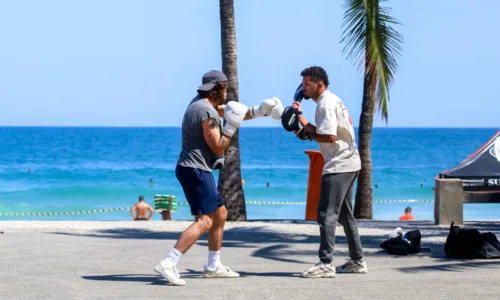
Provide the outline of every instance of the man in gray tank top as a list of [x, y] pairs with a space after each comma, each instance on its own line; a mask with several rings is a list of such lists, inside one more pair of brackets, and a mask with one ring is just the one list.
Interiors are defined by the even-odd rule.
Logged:
[[209, 172], [213, 169], [215, 162], [218, 158], [209, 147], [204, 138], [202, 129], [200, 131], [200, 123], [201, 123], [208, 119], [212, 119], [217, 123], [217, 127], [222, 128], [217, 110], [208, 102], [203, 100], [198, 94], [190, 103], [184, 115], [182, 126], [182, 147], [177, 164], [181, 166], [203, 170]]
[[[212, 173], [213, 169], [222, 167], [224, 163], [224, 152], [242, 121], [264, 116], [270, 116], [274, 119], [280, 119], [283, 111], [283, 105], [278, 98], [266, 99], [258, 106], [248, 107], [238, 102], [231, 101], [224, 105], [227, 96], [228, 82], [226, 75], [219, 71], [209, 71], [202, 77], [202, 85], [198, 90], [198, 94], [189, 104], [184, 115], [182, 126], [182, 147], [176, 167], [176, 176], [183, 189], [187, 201], [190, 207], [191, 213], [195, 218], [195, 222], [182, 233], [174, 247], [165, 259], [155, 266], [154, 270], [173, 285], [186, 285], [185, 281], [181, 279], [176, 266], [180, 258], [204, 233], [208, 231], [208, 263], [204, 267], [203, 278], [235, 278], [240, 276], [220, 261], [220, 250], [222, 245], [223, 229], [228, 214], [218, 190]], [[223, 127], [220, 118], [224, 118], [226, 123]]]

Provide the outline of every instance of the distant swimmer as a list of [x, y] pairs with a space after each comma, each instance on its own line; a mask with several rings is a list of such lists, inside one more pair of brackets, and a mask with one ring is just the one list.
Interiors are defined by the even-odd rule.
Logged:
[[150, 178], [149, 183], [151, 187], [155, 185], [155, 184], [152, 178]]
[[[130, 212], [133, 220], [136, 221], [149, 221], [152, 216], [154, 212], [153, 208], [148, 204], [144, 201], [144, 196], [140, 196], [139, 198], [139, 202], [134, 205], [131, 209]], [[150, 212], [149, 217], [147, 214], [148, 210]], [[134, 216], [134, 211], [136, 211], [136, 216]]]
[[268, 181], [266, 184], [266, 188], [269, 188], [270, 187], [270, 183]]
[[404, 221], [415, 220], [415, 218], [412, 214], [412, 209], [411, 207], [407, 207], [405, 210], [405, 214], [399, 218], [400, 221]]

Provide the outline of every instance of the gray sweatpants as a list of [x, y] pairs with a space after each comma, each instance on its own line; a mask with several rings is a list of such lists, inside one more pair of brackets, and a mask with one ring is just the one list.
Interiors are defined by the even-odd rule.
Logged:
[[320, 197], [318, 207], [318, 222], [320, 229], [320, 238], [319, 257], [322, 263], [330, 264], [333, 260], [335, 241], [335, 236], [337, 221], [343, 226], [346, 236], [351, 259], [358, 260], [363, 257], [363, 252], [357, 226], [356, 221], [353, 215], [352, 206], [353, 188], [355, 180], [359, 172], [353, 172], [351, 173], [345, 173], [327, 174], [322, 176], [320, 190]]

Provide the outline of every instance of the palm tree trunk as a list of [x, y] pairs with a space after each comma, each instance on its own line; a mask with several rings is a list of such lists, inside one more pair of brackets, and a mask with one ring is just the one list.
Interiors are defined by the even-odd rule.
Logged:
[[354, 215], [357, 219], [373, 219], [373, 211], [372, 202], [373, 198], [372, 193], [372, 172], [371, 149], [371, 142], [376, 96], [376, 90], [377, 76], [375, 68], [370, 67], [369, 59], [366, 57], [365, 69], [364, 86], [362, 108], [360, 120], [358, 136], [359, 146], [359, 152], [361, 160], [362, 169], [360, 171], [357, 184], [357, 188], [355, 200]]
[[[239, 131], [235, 133], [229, 146], [225, 152], [225, 162], [219, 173], [218, 189], [227, 208], [228, 212], [228, 221], [239, 221], [246, 220], [246, 212], [245, 199], [242, 184], [239, 144]], [[229, 85], [227, 101], [239, 101], [238, 87], [237, 57], [234, 8], [233, 0], [220, 0], [220, 18], [221, 28], [222, 60], [222, 70], [228, 78]]]

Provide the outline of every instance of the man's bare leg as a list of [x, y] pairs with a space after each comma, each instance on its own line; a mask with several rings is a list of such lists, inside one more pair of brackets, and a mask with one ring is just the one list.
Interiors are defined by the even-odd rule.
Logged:
[[196, 216], [195, 222], [191, 225], [182, 233], [174, 247], [176, 249], [182, 254], [186, 253], [189, 249], [205, 232], [209, 231], [213, 224], [212, 219], [213, 214], [208, 215], [202, 215]]
[[222, 245], [224, 227], [227, 217], [227, 211], [225, 206], [220, 206], [217, 210], [213, 215], [212, 222], [212, 226], [208, 233], [208, 246], [210, 251], [218, 251], [221, 249]]
[[224, 265], [220, 262], [220, 249], [222, 248], [222, 244], [224, 227], [227, 217], [227, 211], [225, 207], [221, 205], [213, 215], [212, 219], [213, 223], [212, 227], [208, 233], [208, 242], [209, 248], [208, 263], [205, 267], [203, 276], [206, 278], [236, 278], [240, 276], [239, 274], [233, 271], [226, 266], [222, 266]]
[[172, 284], [177, 285], [184, 285], [186, 284], [184, 280], [180, 279], [179, 273], [176, 267], [182, 254], [186, 253], [189, 249], [199, 238], [202, 235], [210, 229], [212, 225], [212, 214], [197, 216], [195, 222], [191, 225], [182, 233], [173, 249], [171, 250], [166, 259], [165, 259], [155, 266], [154, 270]]

